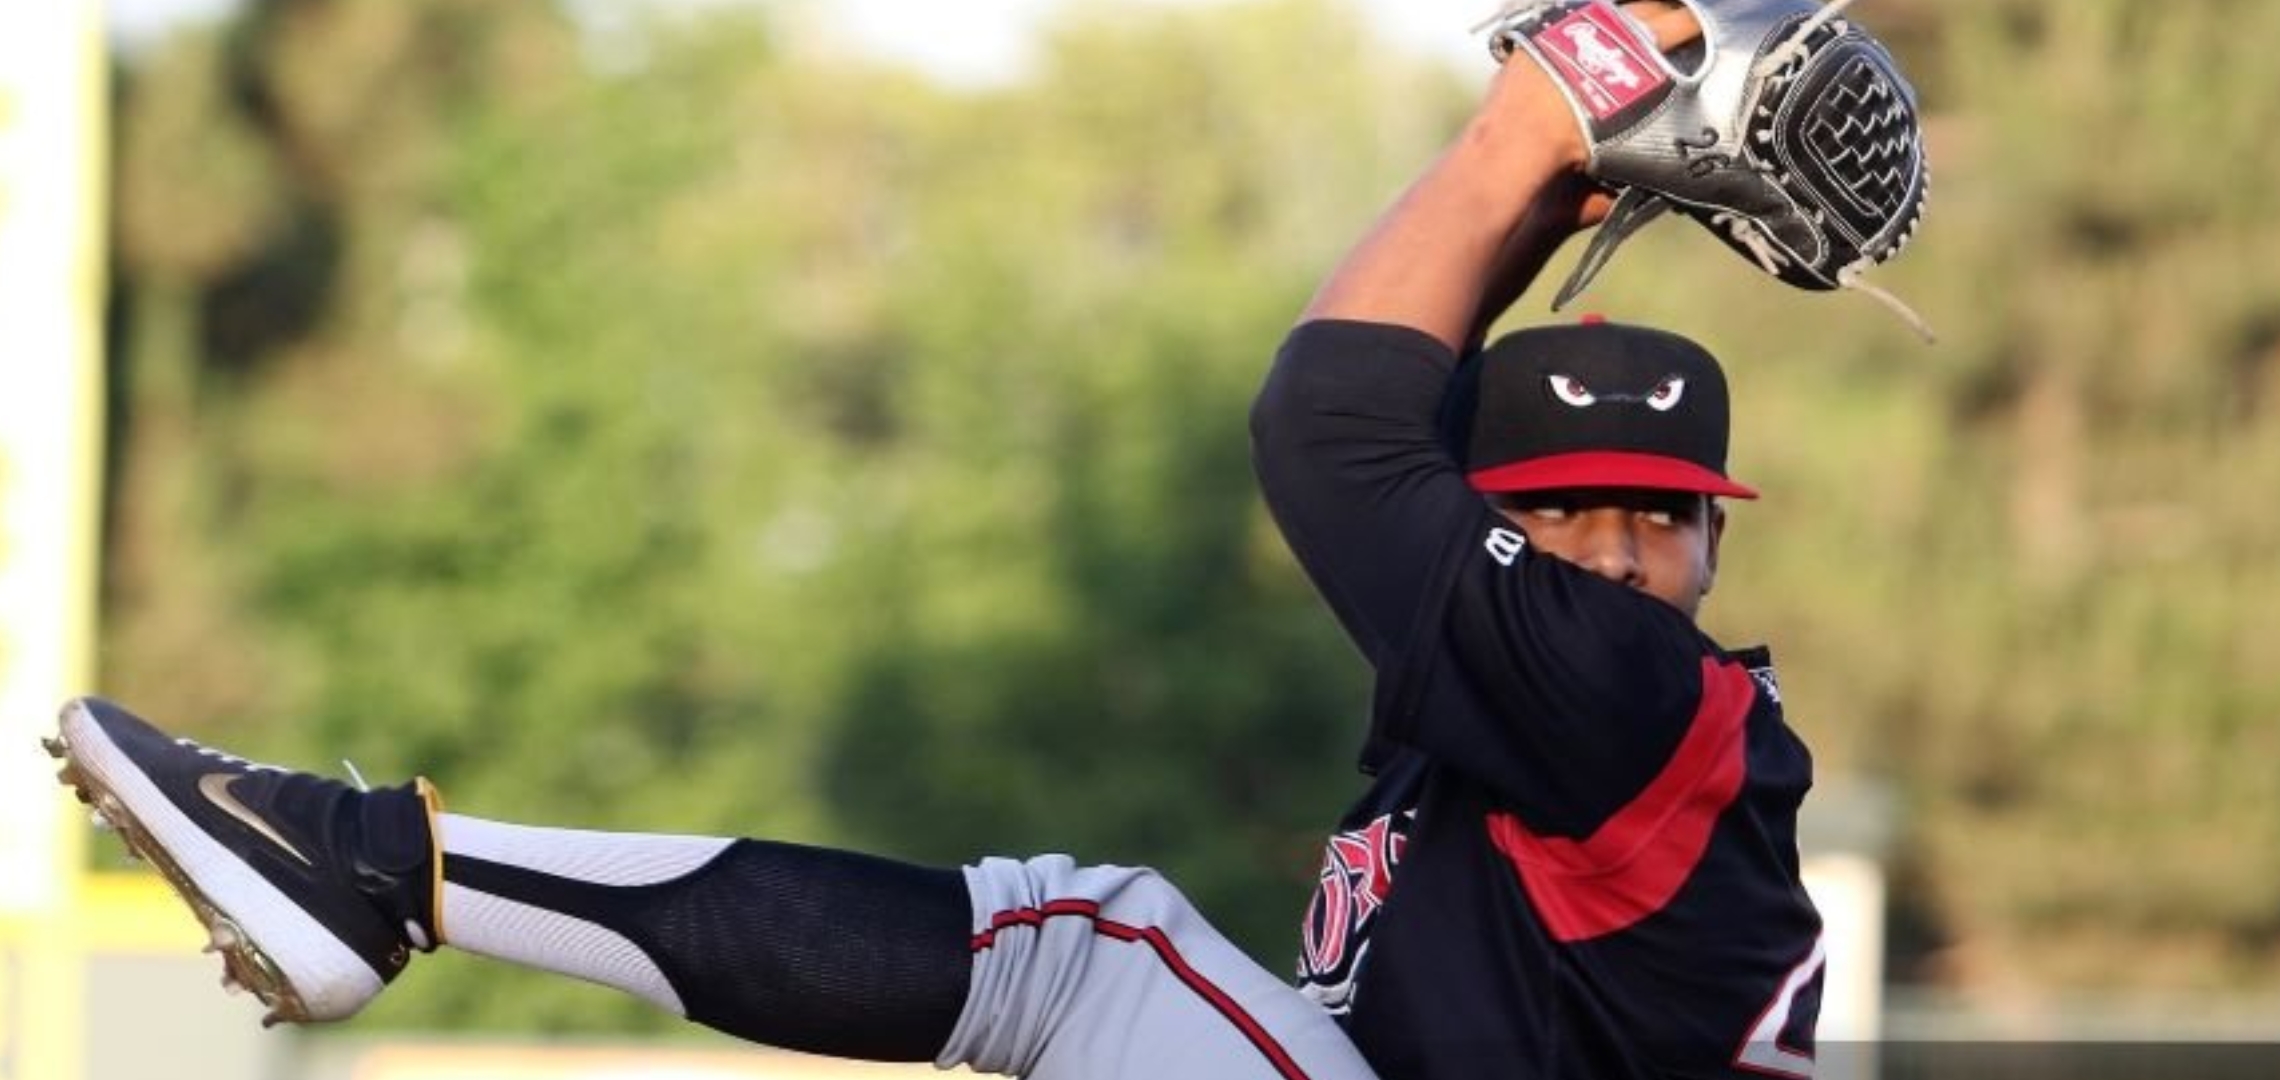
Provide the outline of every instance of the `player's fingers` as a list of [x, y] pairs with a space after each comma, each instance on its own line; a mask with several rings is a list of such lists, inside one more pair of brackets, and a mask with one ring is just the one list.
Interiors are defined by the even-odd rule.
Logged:
[[1636, 18], [1653, 32], [1659, 49], [1666, 52], [1695, 40], [1701, 36], [1701, 27], [1690, 9], [1672, 0], [1632, 0], [1621, 5], [1626, 13]]

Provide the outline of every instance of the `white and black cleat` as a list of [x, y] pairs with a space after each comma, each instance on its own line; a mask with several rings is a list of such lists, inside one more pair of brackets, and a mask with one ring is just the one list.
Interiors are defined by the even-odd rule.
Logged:
[[42, 740], [47, 752], [65, 762], [58, 777], [88, 803], [99, 826], [117, 832], [131, 855], [148, 861], [182, 897], [209, 933], [206, 951], [222, 955], [224, 988], [250, 991], [269, 1007], [263, 1025], [343, 1019], [360, 1010], [407, 964], [416, 938], [425, 949], [442, 940], [433, 915], [439, 865], [434, 849], [433, 817], [440, 805], [426, 780], [366, 793], [334, 780], [256, 764], [167, 736], [114, 703], [82, 697], [63, 706], [58, 738]]

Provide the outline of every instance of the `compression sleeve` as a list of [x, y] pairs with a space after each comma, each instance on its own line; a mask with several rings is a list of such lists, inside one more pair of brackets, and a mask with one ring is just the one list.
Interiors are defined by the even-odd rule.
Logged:
[[715, 855], [688, 871], [653, 880], [626, 870], [661, 865], [657, 851], [681, 838], [534, 829], [460, 819], [443, 861], [448, 901], [478, 916], [459, 918], [453, 945], [630, 990], [730, 1035], [793, 1050], [868, 1060], [925, 1062], [944, 1045], [964, 1005], [971, 970], [969, 894], [961, 871], [917, 866], [852, 852], [757, 840], [720, 841]]

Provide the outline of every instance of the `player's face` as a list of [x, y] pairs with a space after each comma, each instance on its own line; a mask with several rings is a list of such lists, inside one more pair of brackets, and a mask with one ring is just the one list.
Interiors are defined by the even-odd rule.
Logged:
[[1725, 512], [1708, 496], [1692, 493], [1610, 488], [1595, 488], [1503, 494], [1492, 497], [1497, 509], [1518, 526], [1535, 549], [1656, 597], [1694, 616], [1714, 580]]

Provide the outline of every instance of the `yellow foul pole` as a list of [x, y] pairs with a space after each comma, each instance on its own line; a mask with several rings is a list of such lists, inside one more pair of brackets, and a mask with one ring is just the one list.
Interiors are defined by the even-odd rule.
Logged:
[[87, 688], [91, 679], [101, 415], [100, 320], [104, 238], [105, 59], [101, 0], [38, 0], [0, 3], [0, 1080], [72, 1080], [83, 1075], [82, 969], [72, 915], [85, 821], [52, 777], [53, 762], [37, 746], [62, 698]]

